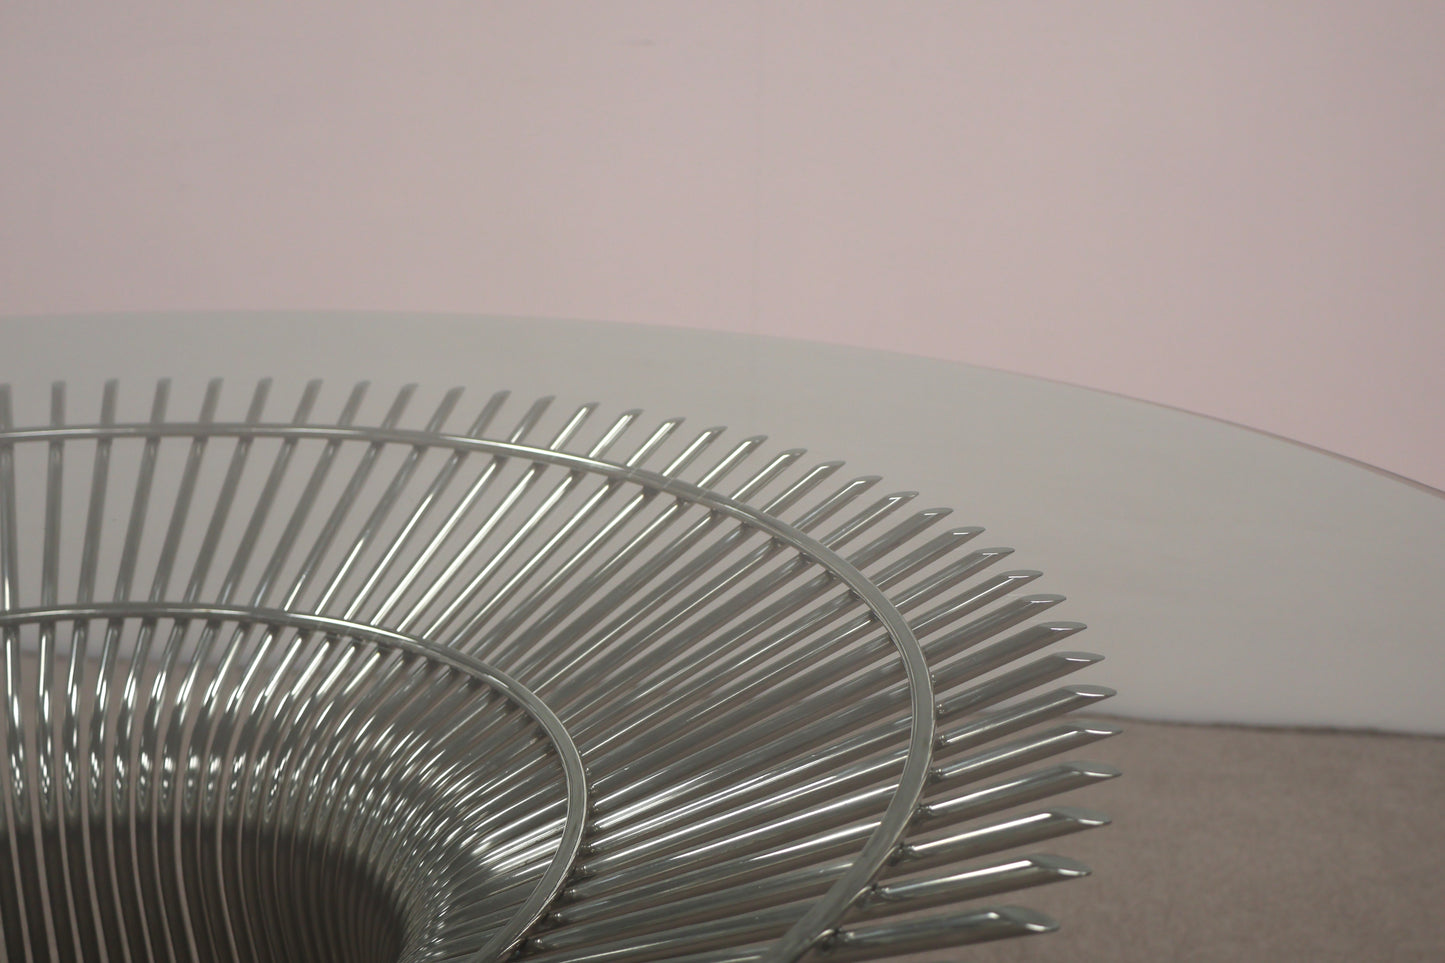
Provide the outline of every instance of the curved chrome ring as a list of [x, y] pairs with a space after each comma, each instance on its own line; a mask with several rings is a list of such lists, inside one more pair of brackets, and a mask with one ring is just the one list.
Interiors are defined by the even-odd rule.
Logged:
[[[902, 660], [910, 691], [911, 731], [905, 764], [893, 795], [879, 823], [847, 871], [783, 936], [766, 959], [782, 963], [796, 959], [829, 936], [844, 913], [857, 901], [903, 839], [920, 802], [931, 765], [935, 731], [934, 694], [926, 659], [915, 635], [895, 606], [873, 582], [834, 551], [780, 520], [722, 494], [668, 476], [568, 452], [503, 441], [406, 429], [224, 422], [174, 423], [157, 422], [0, 430], [0, 443], [116, 438], [221, 437], [345, 440], [485, 452], [589, 472], [677, 496], [745, 523], [804, 552], [838, 578], [868, 606], [887, 631]], [[274, 613], [295, 619], [294, 613]]]
[[339, 638], [368, 640], [380, 649], [401, 651], [447, 667], [502, 692], [539, 723], [558, 755], [566, 783], [566, 814], [558, 848], [529, 897], [473, 958], [478, 963], [507, 957], [560, 893], [575, 864], [585, 828], [588, 801], [586, 775], [581, 755], [560, 718], [534, 693], [509, 676], [464, 653], [395, 631], [332, 617], [302, 614], [273, 609], [205, 604], [161, 602], [106, 602], [0, 610], [0, 629], [14, 629], [27, 624], [43, 625], [83, 619], [128, 619], [221, 622], [278, 627], [322, 633], [328, 641]]

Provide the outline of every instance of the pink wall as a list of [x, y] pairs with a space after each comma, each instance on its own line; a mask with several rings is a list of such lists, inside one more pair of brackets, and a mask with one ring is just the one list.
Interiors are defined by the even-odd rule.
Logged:
[[758, 332], [923, 353], [1116, 391], [1269, 430], [1444, 488], [1445, 182], [1445, 4], [1299, 0], [1273, 3], [617, 3], [170, 5], [89, 4], [0, 5], [0, 313], [211, 308], [371, 308], [570, 316]]

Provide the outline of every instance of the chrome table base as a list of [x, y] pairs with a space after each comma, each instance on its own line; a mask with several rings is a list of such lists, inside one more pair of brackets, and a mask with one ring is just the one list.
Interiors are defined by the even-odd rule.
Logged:
[[191, 417], [173, 417], [170, 384], [159, 384], [141, 412], [125, 416], [115, 383], [97, 397], [98, 417], [70, 419], [65, 388], [55, 387], [47, 415], [25, 425], [0, 392], [0, 621], [5, 673], [1, 945], [11, 959], [526, 960], [564, 961], [872, 959], [1053, 929], [1046, 916], [991, 901], [1014, 890], [1087, 874], [1078, 862], [1019, 849], [1107, 821], [1089, 811], [1042, 801], [1118, 774], [1108, 766], [1059, 759], [1115, 730], [1065, 717], [1112, 694], [1102, 686], [1053, 684], [1099, 657], [1051, 648], [1084, 626], [1038, 618], [1063, 598], [1027, 591], [1038, 571], [994, 569], [1011, 550], [976, 546], [978, 527], [947, 527], [944, 509], [912, 509], [913, 493], [872, 494], [877, 477], [837, 480], [840, 463], [806, 466], [799, 450], [764, 457], [759, 437], [725, 444], [720, 428], [689, 435], [675, 418], [649, 430], [635, 411], [599, 422], [591, 405], [557, 418], [545, 398], [510, 415], [504, 392], [463, 420], [455, 390], [415, 417], [410, 387], [373, 410], [364, 384], [326, 418], [317, 382], [277, 406], [265, 381], [229, 416], [213, 381]]

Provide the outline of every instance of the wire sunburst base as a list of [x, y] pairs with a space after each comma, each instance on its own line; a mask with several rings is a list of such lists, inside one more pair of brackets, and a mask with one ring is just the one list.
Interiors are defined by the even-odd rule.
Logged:
[[1040, 802], [1118, 774], [1107, 765], [1055, 760], [1116, 730], [1062, 717], [1113, 694], [1101, 686], [1052, 684], [1100, 657], [1050, 648], [1084, 626], [1038, 618], [1063, 598], [1026, 591], [1038, 571], [994, 569], [1012, 550], [974, 546], [981, 528], [944, 526], [945, 509], [911, 510], [912, 493], [872, 495], [876, 476], [837, 481], [839, 462], [808, 466], [797, 449], [764, 457], [760, 437], [724, 444], [720, 428], [687, 435], [676, 418], [647, 431], [635, 410], [601, 423], [590, 405], [557, 419], [544, 398], [508, 418], [502, 392], [462, 425], [457, 390], [414, 419], [411, 387], [371, 413], [366, 385], [354, 387], [334, 418], [319, 417], [320, 383], [301, 387], [276, 417], [268, 381], [224, 418], [219, 381], [206, 385], [194, 417], [173, 418], [170, 384], [158, 384], [144, 413], [124, 417], [114, 382], [93, 399], [95, 420], [70, 421], [65, 388], [54, 387], [49, 411], [24, 428], [0, 390], [0, 621], [6, 677], [0, 905], [4, 950], [14, 959], [717, 961], [880, 958], [1054, 929], [1044, 915], [991, 901], [1014, 890], [1087, 874], [1078, 862], [1020, 849], [1108, 821], [1090, 811]]

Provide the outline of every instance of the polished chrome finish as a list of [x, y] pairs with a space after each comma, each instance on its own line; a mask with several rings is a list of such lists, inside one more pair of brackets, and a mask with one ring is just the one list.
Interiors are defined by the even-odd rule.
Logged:
[[1058, 925], [1042, 914], [1020, 907], [1005, 907], [934, 916], [897, 922], [847, 928], [839, 931], [829, 943], [830, 958], [845, 960], [875, 959], [881, 957], [1053, 931]]
[[[581, 842], [587, 801], [583, 763], [559, 719], [527, 689], [466, 655], [386, 630], [330, 618], [211, 604], [114, 602], [14, 609], [0, 614], [9, 698], [6, 832], [0, 841], [17, 883], [4, 902], [6, 948], [17, 959], [414, 959], [505, 956], [559, 893]], [[529, 820], [530, 860], [508, 861], [519, 827], [503, 823], [493, 801], [517, 772], [536, 772], [550, 788], [556, 813]], [[60, 804], [44, 786], [51, 762], [69, 778], [101, 789], [88, 814]], [[24, 717], [44, 718], [63, 713], [73, 730], [92, 733], [86, 753], [59, 751], [42, 724], [27, 732]], [[479, 907], [501, 903], [509, 911], [490, 929], [471, 926]], [[121, 704], [77, 695], [121, 691]], [[70, 652], [57, 656], [45, 639], [71, 641]], [[54, 686], [61, 669], [84, 690]], [[88, 653], [85, 637], [105, 637], [101, 653]], [[167, 638], [164, 653], [148, 643]]]
[[[0, 630], [4, 677], [0, 946], [18, 959], [476, 959], [721, 961], [874, 958], [1052, 928], [1024, 909], [967, 909], [962, 902], [1087, 873], [1065, 858], [1008, 851], [1108, 822], [1082, 809], [1017, 807], [1118, 774], [1109, 767], [1070, 761], [1018, 772], [1116, 733], [1114, 727], [1060, 718], [1112, 695], [1103, 686], [1047, 684], [1099, 661], [1091, 653], [1042, 651], [1083, 629], [1079, 622], [1035, 621], [1064, 597], [1033, 590], [1042, 573], [1000, 566], [1012, 549], [974, 546], [980, 527], [943, 525], [948, 510], [916, 507], [916, 492], [876, 493], [877, 476], [839, 480], [840, 462], [806, 465], [801, 449], [765, 456], [761, 437], [727, 445], [716, 427], [688, 437], [676, 418], [646, 430], [636, 410], [605, 420], [591, 404], [564, 411], [546, 397], [509, 416], [507, 393], [492, 394], [459, 429], [460, 390], [434, 397], [408, 386], [374, 409], [368, 385], [356, 385], [327, 420], [319, 382], [288, 390], [263, 381], [230, 407], [220, 386], [159, 383], [142, 410], [129, 412], [114, 382], [98, 391], [95, 420], [72, 423], [76, 403], [61, 385], [24, 427], [0, 388]], [[266, 414], [289, 392], [288, 416]]]

